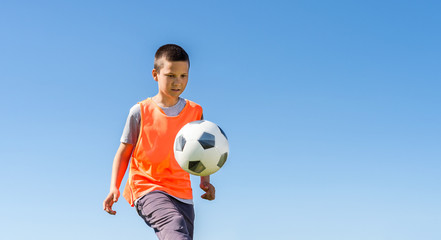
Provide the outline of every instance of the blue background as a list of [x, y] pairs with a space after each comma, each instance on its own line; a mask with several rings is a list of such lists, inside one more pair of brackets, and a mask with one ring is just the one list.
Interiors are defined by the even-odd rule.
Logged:
[[0, 239], [156, 239], [154, 234], [122, 197], [115, 207], [117, 215], [111, 216], [102, 211], [102, 202], [108, 193], [112, 163], [129, 109], [135, 103], [157, 93], [157, 86], [150, 75], [156, 48], [166, 43], [175, 43], [185, 47], [191, 58], [190, 82], [183, 96], [203, 105], [205, 118], [219, 124], [230, 138], [230, 157], [222, 170], [211, 177], [217, 191], [217, 200], [210, 202], [199, 198], [198, 178], [194, 178], [196, 221], [195, 239], [398, 240], [441, 240], [441, 107], [441, 31], [440, 1], [172, 1], [2, 1], [0, 8], [0, 130], [1, 162]]

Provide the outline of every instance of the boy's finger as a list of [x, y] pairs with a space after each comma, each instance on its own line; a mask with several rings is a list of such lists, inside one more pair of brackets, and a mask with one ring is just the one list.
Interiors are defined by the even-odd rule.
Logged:
[[213, 196], [206, 193], [207, 194], [204, 194], [200, 197], [207, 200], [212, 200], [215, 198]]
[[111, 208], [107, 207], [108, 208], [104, 209], [106, 212], [112, 215], [115, 215], [116, 213], [116, 211], [113, 211]]

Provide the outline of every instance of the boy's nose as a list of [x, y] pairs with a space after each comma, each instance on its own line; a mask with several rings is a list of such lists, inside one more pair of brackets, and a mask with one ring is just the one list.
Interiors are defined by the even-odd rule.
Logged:
[[179, 84], [185, 79], [182, 77], [178, 77], [174, 79], [176, 80], [172, 81], [174, 82], [172, 83]]
[[174, 81], [173, 81], [172, 85], [175, 86], [177, 86], [181, 84], [181, 80], [177, 79]]

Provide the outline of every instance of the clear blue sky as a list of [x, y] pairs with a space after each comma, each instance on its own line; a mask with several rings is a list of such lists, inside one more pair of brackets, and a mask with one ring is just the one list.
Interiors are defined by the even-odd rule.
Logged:
[[[122, 197], [116, 206], [117, 216], [111, 216], [102, 211], [102, 202], [108, 193], [112, 163], [129, 109], [135, 103], [157, 93], [157, 87], [151, 76], [154, 52], [164, 43], [177, 43], [187, 50], [191, 59], [190, 82], [183, 96], [203, 105], [205, 118], [219, 124], [228, 134], [230, 141], [230, 156], [224, 168], [211, 177], [217, 191], [217, 200], [210, 202], [196, 198], [196, 239], [397, 240], [441, 240], [441, 37], [440, 1], [120, 1], [17, 1], [3, 0], [0, 9], [0, 131], [1, 161], [0, 239], [116, 239], [155, 239], [153, 231], [147, 227]], [[194, 193], [197, 198], [202, 193], [195, 183]]]

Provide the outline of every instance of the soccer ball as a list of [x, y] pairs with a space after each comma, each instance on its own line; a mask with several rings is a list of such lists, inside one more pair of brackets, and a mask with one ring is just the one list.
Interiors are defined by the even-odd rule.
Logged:
[[183, 126], [176, 136], [174, 144], [174, 152], [175, 158], [180, 166], [186, 171], [193, 175], [204, 176], [211, 175], [220, 169], [225, 163], [227, 159], [229, 150], [228, 140], [222, 129], [214, 123], [206, 120], [202, 120], [191, 122]]

